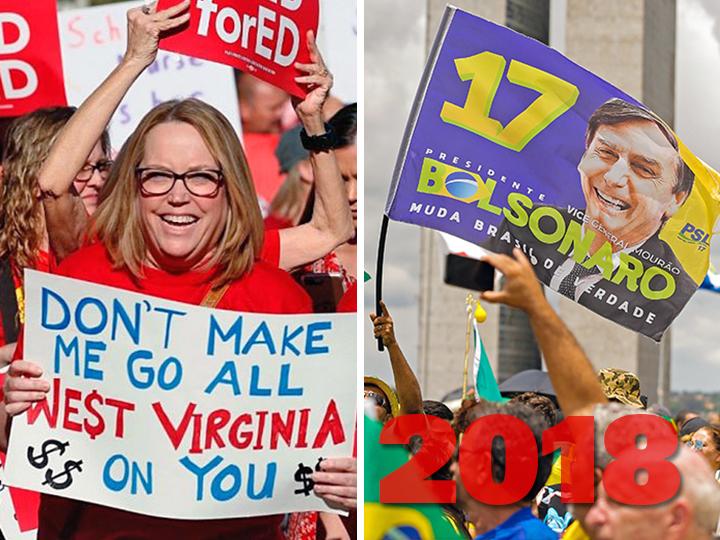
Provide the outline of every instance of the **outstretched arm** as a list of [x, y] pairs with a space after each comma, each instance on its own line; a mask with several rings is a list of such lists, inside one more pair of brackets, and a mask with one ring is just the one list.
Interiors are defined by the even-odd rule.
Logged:
[[396, 388], [402, 414], [418, 414], [423, 412], [421, 387], [418, 380], [408, 363], [395, 337], [394, 330], [394, 323], [384, 303], [380, 302], [382, 313], [380, 317], [373, 313], [369, 314], [374, 326], [374, 334], [376, 338], [381, 337], [385, 346], [388, 350]]
[[57, 248], [59, 257], [63, 257], [79, 247], [87, 215], [80, 199], [72, 188], [74, 178], [85, 162], [119, 104], [135, 80], [155, 59], [161, 33], [178, 27], [189, 20], [188, 6], [191, 0], [185, 0], [175, 6], [156, 13], [153, 5], [146, 14], [141, 6], [128, 11], [128, 32], [126, 52], [121, 62], [103, 82], [83, 103], [61, 131], [40, 172], [38, 180], [47, 214], [47, 226], [53, 248]]
[[593, 405], [607, 402], [592, 365], [573, 335], [551, 307], [544, 295], [530, 263], [521, 250], [515, 249], [512, 257], [496, 254], [487, 254], [484, 259], [505, 275], [505, 285], [502, 291], [484, 291], [481, 298], [493, 303], [502, 303], [525, 311], [529, 316], [532, 328], [546, 363], [550, 377], [563, 413], [567, 416], [592, 414]]
[[[354, 233], [354, 226], [342, 177], [333, 150], [321, 152], [311, 151], [309, 158], [314, 175], [315, 197], [312, 218], [308, 223], [279, 231], [280, 239], [280, 267], [289, 270], [313, 261], [322, 257], [351, 238]], [[307, 41], [311, 60], [310, 64], [295, 64], [296, 68], [307, 74], [296, 78], [299, 83], [312, 85], [313, 89], [302, 101], [294, 100], [295, 110], [308, 135], [312, 136], [325, 134], [325, 126], [322, 109], [332, 86], [333, 78], [327, 69], [316, 45], [313, 33], [308, 31]]]

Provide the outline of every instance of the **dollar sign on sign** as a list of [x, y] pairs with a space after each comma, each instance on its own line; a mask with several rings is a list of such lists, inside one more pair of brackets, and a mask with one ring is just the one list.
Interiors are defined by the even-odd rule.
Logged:
[[49, 454], [59, 450], [59, 455], [63, 455], [65, 450], [69, 446], [69, 442], [63, 443], [55, 439], [51, 439], [45, 441], [42, 445], [42, 451], [36, 456], [34, 447], [28, 447], [27, 452], [28, 460], [33, 467], [41, 469], [47, 466], [49, 461]]
[[[42, 485], [48, 484], [52, 488], [60, 490], [68, 487], [73, 483], [72, 471], [76, 469], [81, 472], [82, 470], [81, 465], [83, 460], [77, 461], [70, 460], [65, 462], [63, 471], [57, 474], [53, 474], [53, 470], [49, 468], [46, 472], [45, 477], [46, 481]], [[61, 478], [63, 479], [61, 481], [57, 480]]]
[[308, 497], [314, 486], [314, 481], [308, 476], [313, 473], [313, 469], [300, 463], [298, 469], [295, 473], [294, 478], [296, 482], [301, 482], [303, 486], [298, 489], [294, 490], [294, 494], [303, 494]]

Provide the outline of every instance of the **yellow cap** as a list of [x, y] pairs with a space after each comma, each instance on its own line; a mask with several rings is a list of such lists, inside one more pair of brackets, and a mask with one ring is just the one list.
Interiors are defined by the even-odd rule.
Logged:
[[392, 416], [395, 417], [399, 416], [400, 412], [400, 404], [396, 392], [385, 382], [378, 378], [369, 376], [364, 376], [364, 385], [373, 385], [380, 389], [387, 397], [391, 408]]

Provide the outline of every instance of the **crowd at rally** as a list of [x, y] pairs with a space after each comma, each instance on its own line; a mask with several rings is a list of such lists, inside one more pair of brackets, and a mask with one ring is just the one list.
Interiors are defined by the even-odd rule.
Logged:
[[[674, 418], [662, 405], [648, 404], [637, 375], [617, 368], [606, 368], [597, 373], [568, 328], [550, 306], [526, 256], [517, 248], [512, 255], [487, 255], [485, 259], [505, 276], [503, 290], [482, 292], [482, 300], [523, 310], [529, 317], [532, 329], [545, 361], [553, 392], [539, 386], [534, 391], [508, 394], [494, 402], [468, 395], [454, 412], [442, 402], [423, 400], [421, 387], [396, 340], [393, 320], [384, 304], [380, 315], [371, 314], [375, 334], [387, 348], [394, 378], [394, 389], [384, 381], [373, 377], [365, 377], [365, 399], [371, 415], [393, 430], [389, 420], [411, 414], [432, 415], [450, 423], [460, 446], [460, 454], [438, 468], [432, 479], [455, 479], [457, 492], [456, 502], [442, 505], [444, 517], [458, 532], [457, 538], [496, 539], [571, 539], [615, 540], [700, 539], [716, 537], [720, 516], [720, 427], [692, 412], [683, 410]], [[482, 476], [480, 450], [473, 447], [471, 427], [476, 420], [498, 413], [521, 419], [530, 429], [536, 444], [519, 449], [517, 440], [495, 438], [492, 444], [492, 482], [502, 483], [517, 465], [507, 454], [526, 452], [538, 454], [535, 478], [528, 478], [523, 492], [511, 504], [486, 504], [473, 497], [467, 479]], [[578, 469], [562, 470], [560, 454], [543, 448], [543, 433], [568, 417], [591, 416], [594, 420], [594, 478], [589, 502], [564, 502], [560, 498], [579, 494]], [[647, 482], [659, 486], [657, 474], [665, 478], [677, 474], [662, 467], [642, 469], [638, 452], [652, 448], [660, 432], [669, 444], [658, 459], [672, 464], [679, 473], [679, 482], [658, 502], [640, 501], [637, 496]], [[624, 432], [626, 443], [619, 446], [607, 442], [623, 431], [610, 425], [622, 418], [641, 418], [642, 429]], [[572, 461], [579, 461], [585, 434], [572, 429], [571, 443], [564, 451]], [[407, 447], [412, 454], [425, 444], [438, 444], [439, 439], [429, 436], [427, 441], [415, 441]], [[611, 471], [623, 459], [635, 460], [638, 470], [633, 468]], [[624, 490], [623, 502], [618, 501], [618, 479]], [[378, 464], [365, 462], [366, 473]], [[614, 436], [604, 438], [610, 428]], [[463, 452], [472, 457], [463, 461]]]
[[[23, 356], [24, 322], [23, 270], [33, 269], [187, 303], [247, 312], [276, 313], [356, 311], [356, 249], [357, 187], [356, 159], [357, 105], [344, 104], [329, 94], [333, 82], [310, 33], [307, 37], [311, 64], [297, 64], [297, 82], [309, 88], [305, 99], [290, 98], [287, 93], [248, 74], [236, 73], [243, 138], [242, 145], [228, 120], [213, 107], [195, 98], [166, 102], [151, 109], [116, 155], [106, 130], [112, 115], [133, 83], [156, 58], [160, 34], [187, 23], [189, 0], [162, 11], [151, 5], [129, 10], [126, 56], [79, 108], [63, 107], [41, 109], [4, 124], [0, 202], [0, 302], [1, 308], [0, 363], [8, 368], [4, 381], [4, 407], [0, 407], [0, 445], [5, 450], [12, 418], [44, 398], [51, 387], [37, 364]], [[317, 512], [251, 518], [190, 521], [155, 518], [53, 496], [41, 496], [38, 538], [285, 538], [355, 538], [355, 457], [323, 460], [314, 476], [316, 493], [332, 506], [351, 511], [349, 517]], [[348, 373], [355, 374], [354, 364], [348, 363]]]

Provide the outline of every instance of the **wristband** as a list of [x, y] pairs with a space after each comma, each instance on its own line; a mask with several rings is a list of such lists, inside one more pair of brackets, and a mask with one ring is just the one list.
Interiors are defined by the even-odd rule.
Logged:
[[334, 131], [330, 125], [326, 123], [325, 126], [325, 134], [311, 136], [307, 134], [306, 130], [303, 128], [300, 132], [300, 137], [302, 145], [304, 148], [310, 151], [319, 151], [319, 152], [331, 150], [337, 145], [337, 137]]

